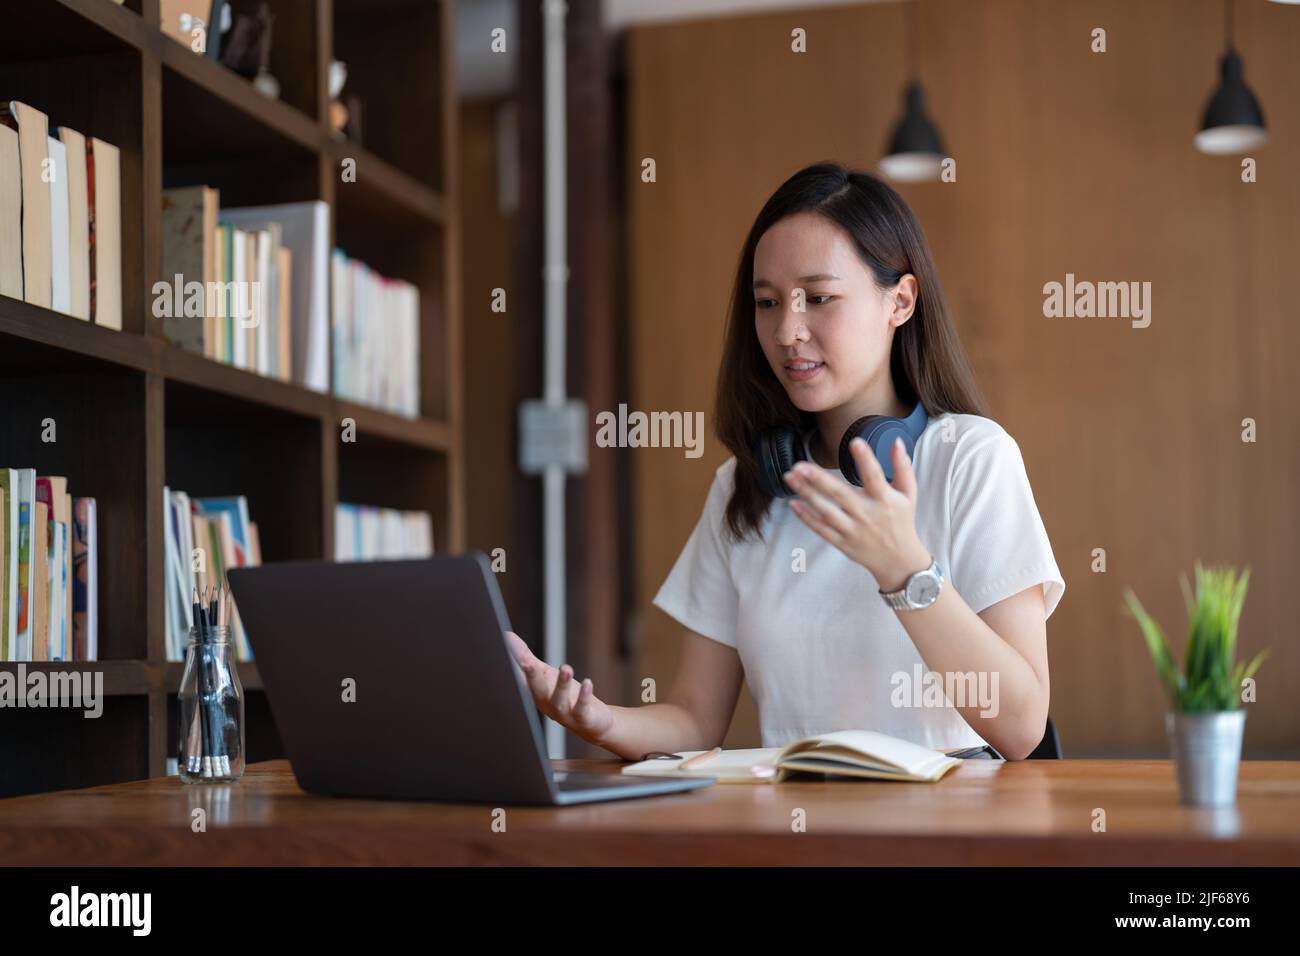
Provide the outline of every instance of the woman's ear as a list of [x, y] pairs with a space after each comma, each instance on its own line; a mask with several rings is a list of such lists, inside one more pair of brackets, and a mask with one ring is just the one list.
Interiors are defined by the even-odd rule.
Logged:
[[917, 293], [917, 282], [914, 275], [909, 273], [902, 276], [890, 294], [893, 303], [890, 321], [895, 327], [900, 326], [909, 320], [915, 309]]

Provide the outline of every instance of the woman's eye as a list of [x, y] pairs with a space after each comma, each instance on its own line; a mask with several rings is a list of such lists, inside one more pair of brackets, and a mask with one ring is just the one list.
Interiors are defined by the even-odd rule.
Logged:
[[[815, 305], [824, 305], [835, 297], [832, 295], [817, 295], [806, 297], [804, 302]], [[772, 307], [776, 305], [776, 300], [768, 298], [754, 300], [756, 308], [764, 309]]]

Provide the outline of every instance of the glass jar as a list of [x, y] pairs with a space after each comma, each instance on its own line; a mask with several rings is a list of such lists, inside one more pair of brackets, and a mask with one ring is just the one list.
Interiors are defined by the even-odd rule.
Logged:
[[244, 695], [235, 663], [227, 626], [212, 626], [204, 629], [191, 628], [178, 697], [180, 720], [178, 766], [182, 783], [229, 783], [241, 779], [245, 768], [245, 722]]

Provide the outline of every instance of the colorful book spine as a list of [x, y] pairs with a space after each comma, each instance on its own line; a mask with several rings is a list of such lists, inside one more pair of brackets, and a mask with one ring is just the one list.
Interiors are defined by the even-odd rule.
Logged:
[[18, 578], [16, 636], [11, 659], [17, 661], [32, 661], [33, 622], [32, 581], [36, 474], [34, 469], [18, 469]]
[[95, 497], [78, 497], [74, 499], [73, 544], [73, 557], [74, 577], [73, 583], [72, 659], [86, 661], [98, 660], [97, 555], [97, 505]]

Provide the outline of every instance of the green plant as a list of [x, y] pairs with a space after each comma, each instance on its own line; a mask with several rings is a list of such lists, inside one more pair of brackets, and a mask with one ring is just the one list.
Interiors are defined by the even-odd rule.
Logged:
[[1234, 710], [1237, 706], [1242, 682], [1253, 675], [1268, 652], [1262, 652], [1248, 664], [1235, 661], [1239, 619], [1246, 593], [1250, 570], [1248, 566], [1239, 576], [1234, 569], [1204, 569], [1198, 561], [1195, 566], [1196, 595], [1191, 595], [1185, 575], [1180, 575], [1180, 584], [1185, 600], [1189, 622], [1189, 634], [1183, 671], [1179, 670], [1160, 626], [1144, 609], [1130, 588], [1125, 593], [1129, 612], [1139, 623], [1149, 651], [1175, 712], [1198, 713]]

